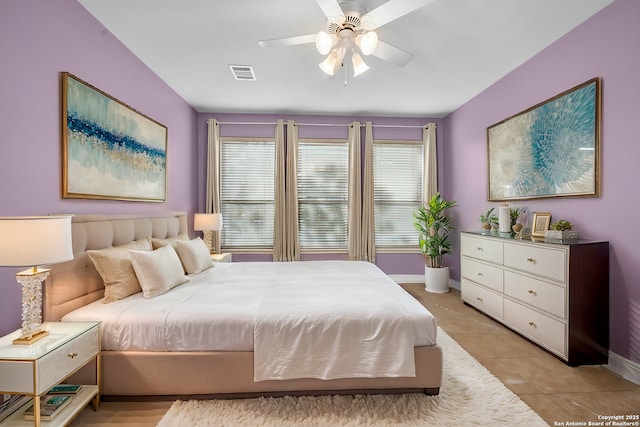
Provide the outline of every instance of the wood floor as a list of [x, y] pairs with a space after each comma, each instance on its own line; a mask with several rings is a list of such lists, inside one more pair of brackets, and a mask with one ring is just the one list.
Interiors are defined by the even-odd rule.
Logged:
[[[544, 419], [551, 426], [567, 425], [600, 421], [597, 415], [640, 415], [640, 385], [627, 381], [600, 366], [569, 367], [553, 356], [493, 320], [462, 303], [458, 292], [454, 290], [447, 294], [432, 294], [424, 292], [424, 284], [402, 285], [438, 318], [439, 325], [464, 348], [479, 361]], [[117, 426], [132, 427], [154, 427], [170, 407], [172, 402], [104, 402], [99, 412], [86, 408], [71, 426], [96, 427]]]

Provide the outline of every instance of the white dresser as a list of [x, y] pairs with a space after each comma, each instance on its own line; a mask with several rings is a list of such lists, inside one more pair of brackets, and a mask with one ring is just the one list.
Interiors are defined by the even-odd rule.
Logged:
[[609, 320], [609, 242], [580, 241], [573, 244], [549, 244], [513, 239], [508, 235], [486, 232], [461, 232], [461, 288], [463, 301], [495, 319], [539, 345], [573, 366], [585, 364], [606, 364], [608, 360]]

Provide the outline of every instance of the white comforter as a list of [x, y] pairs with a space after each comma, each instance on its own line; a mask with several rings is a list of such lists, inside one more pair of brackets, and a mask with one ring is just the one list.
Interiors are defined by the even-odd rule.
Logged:
[[224, 263], [191, 278], [189, 282], [153, 299], [145, 300], [141, 293], [107, 305], [97, 301], [65, 316], [66, 321], [102, 320], [102, 347], [106, 350], [182, 351], [254, 351], [254, 376], [256, 381], [269, 379], [415, 376], [412, 347], [435, 344], [437, 327], [435, 319], [426, 309], [375, 266], [365, 262], [329, 261], [311, 261], [287, 263]]

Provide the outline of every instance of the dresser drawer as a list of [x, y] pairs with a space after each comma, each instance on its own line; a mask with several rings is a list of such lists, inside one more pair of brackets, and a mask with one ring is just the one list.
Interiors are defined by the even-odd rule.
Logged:
[[462, 259], [462, 273], [465, 278], [495, 290], [501, 293], [503, 292], [503, 269], [470, 259], [466, 257]]
[[566, 331], [565, 324], [543, 314], [537, 312], [513, 301], [506, 299], [504, 301], [504, 320], [509, 326], [549, 348], [555, 351], [566, 358], [567, 354], [566, 347]]
[[501, 320], [503, 317], [503, 297], [469, 281], [463, 278], [461, 283], [462, 295], [462, 299], [469, 304], [477, 308], [487, 314], [497, 319]]
[[504, 292], [505, 294], [545, 311], [560, 318], [565, 319], [565, 287], [556, 285], [539, 280], [509, 271], [504, 271]]
[[83, 366], [100, 351], [99, 346], [99, 327], [94, 327], [81, 335], [52, 352], [39, 359], [37, 363], [38, 387], [37, 393], [43, 393], [52, 386], [58, 383], [60, 379], [65, 377], [73, 372]]
[[498, 264], [503, 264], [503, 242], [485, 238], [478, 238], [463, 234], [461, 236], [461, 251], [463, 256], [467, 256]]
[[565, 282], [566, 278], [566, 261], [567, 253], [565, 249], [555, 249], [530, 245], [504, 243], [504, 265], [513, 268], [528, 272], [544, 277], [553, 279], [558, 281]]

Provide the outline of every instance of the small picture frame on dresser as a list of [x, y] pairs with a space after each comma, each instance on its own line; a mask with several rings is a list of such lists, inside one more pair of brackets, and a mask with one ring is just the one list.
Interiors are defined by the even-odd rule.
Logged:
[[539, 239], [544, 240], [545, 235], [545, 231], [548, 230], [551, 222], [551, 214], [547, 212], [534, 212], [533, 220], [531, 229], [531, 233], [532, 239]]

